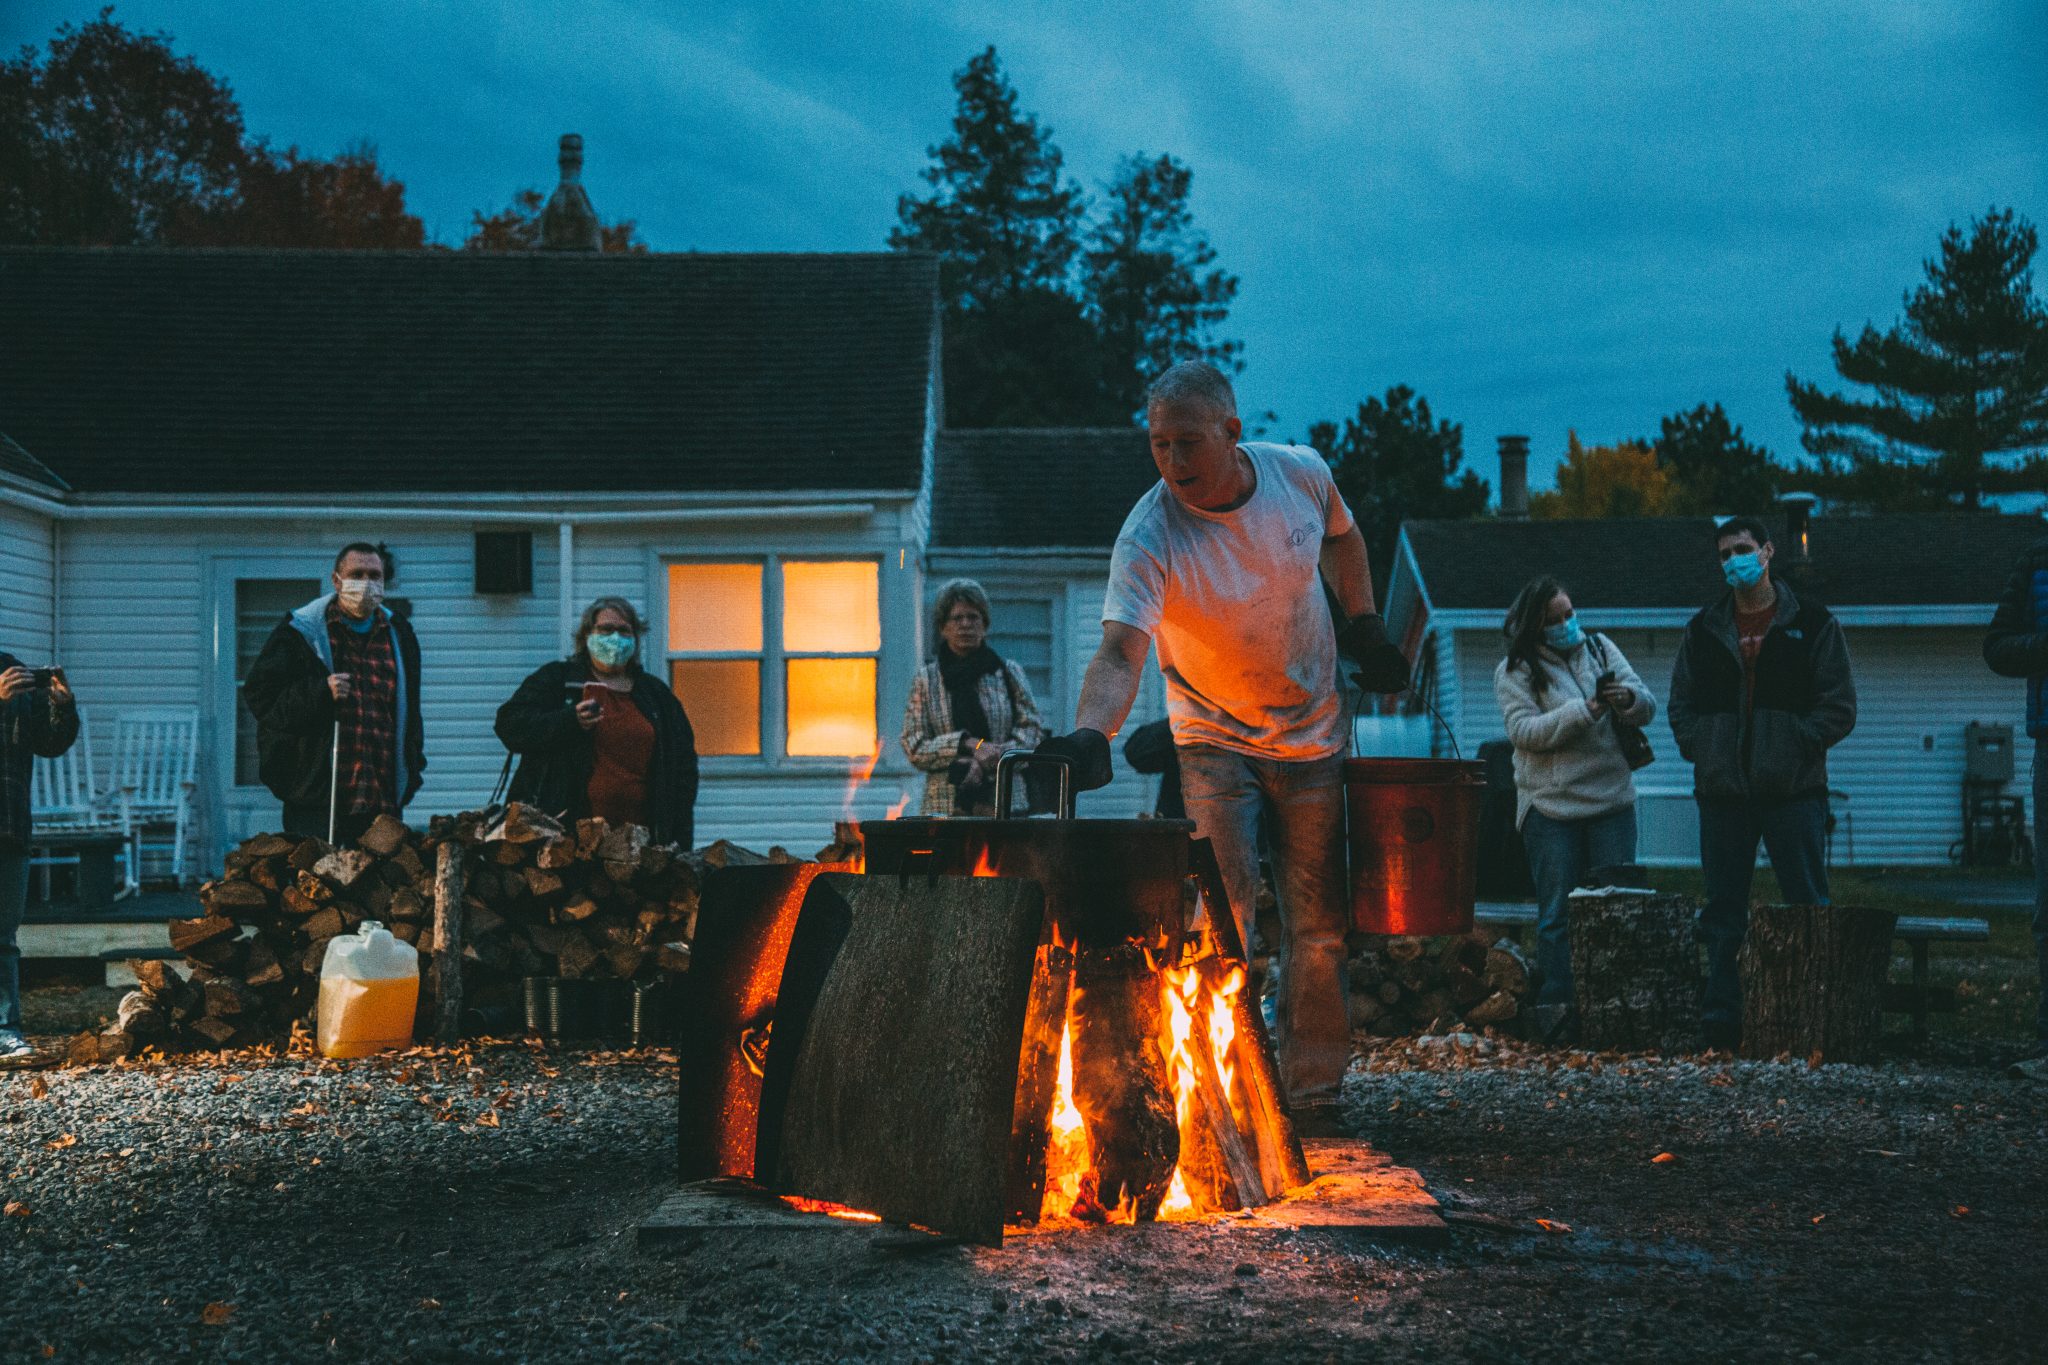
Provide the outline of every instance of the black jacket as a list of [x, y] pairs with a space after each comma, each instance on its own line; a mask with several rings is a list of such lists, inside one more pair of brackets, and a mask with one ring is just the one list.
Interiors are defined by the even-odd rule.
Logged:
[[2026, 724], [2028, 733], [2038, 739], [2048, 738], [2048, 537], [2031, 545], [2011, 570], [1983, 646], [1985, 662], [1997, 675], [2028, 679]]
[[1802, 603], [1787, 585], [1778, 582], [1775, 614], [1756, 661], [1753, 699], [1746, 694], [1744, 669], [1736, 636], [1732, 592], [1694, 616], [1683, 635], [1673, 670], [1668, 716], [1681, 755], [1695, 766], [1695, 795], [1708, 798], [1772, 801], [1827, 793], [1826, 751], [1846, 737], [1855, 726], [1857, 701], [1845, 638], [1837, 620], [1820, 603]]
[[[326, 616], [331, 594], [316, 599], [288, 615], [273, 631], [244, 682], [242, 696], [257, 721], [260, 779], [285, 805], [325, 805], [329, 802], [335, 710], [326, 679], [333, 670]], [[399, 694], [400, 806], [407, 804], [418, 791], [426, 764], [420, 699], [421, 655], [416, 636], [406, 618], [383, 609], [396, 646]]]
[[[571, 819], [589, 816], [588, 785], [595, 762], [595, 740], [574, 719], [579, 686], [593, 677], [587, 655], [549, 662], [530, 675], [496, 713], [495, 732], [509, 750], [520, 756], [509, 797]], [[659, 841], [691, 846], [694, 835], [694, 808], [699, 778], [693, 731], [682, 704], [659, 679], [636, 665], [633, 670], [631, 700], [654, 727], [655, 747], [648, 783], [650, 832]]]
[[[78, 736], [79, 722], [75, 701], [67, 697], [60, 700], [47, 686], [28, 689], [0, 705], [0, 849], [18, 852], [27, 848], [31, 833], [31, 781], [34, 756], [55, 757], [67, 751]], [[0, 651], [0, 672], [25, 664], [10, 654]]]

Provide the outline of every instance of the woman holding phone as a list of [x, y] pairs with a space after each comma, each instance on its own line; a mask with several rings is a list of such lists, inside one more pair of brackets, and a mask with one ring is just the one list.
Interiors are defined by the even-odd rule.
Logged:
[[54, 757], [66, 751], [77, 738], [79, 721], [76, 703], [59, 668], [30, 669], [9, 653], [0, 652], [0, 1061], [16, 1061], [33, 1053], [21, 1030], [18, 931], [24, 914], [29, 878], [30, 803], [32, 762], [36, 756]]
[[596, 816], [614, 824], [632, 823], [647, 827], [657, 841], [692, 846], [698, 766], [693, 733], [683, 706], [666, 684], [641, 666], [639, 657], [646, 627], [634, 607], [622, 597], [599, 597], [581, 614], [572, 655], [534, 671], [496, 714], [495, 733], [519, 760], [509, 797], [569, 819]]
[[1636, 843], [1635, 793], [1625, 727], [1642, 728], [1655, 716], [1655, 701], [1623, 654], [1604, 636], [1583, 630], [1568, 592], [1556, 578], [1546, 575], [1530, 581], [1516, 596], [1503, 624], [1508, 650], [1493, 679], [1514, 756], [1518, 818], [1538, 899], [1536, 957], [1544, 976], [1538, 999], [1539, 1018], [1559, 1020], [1573, 1000], [1567, 910], [1569, 894], [1592, 869], [1634, 862]]

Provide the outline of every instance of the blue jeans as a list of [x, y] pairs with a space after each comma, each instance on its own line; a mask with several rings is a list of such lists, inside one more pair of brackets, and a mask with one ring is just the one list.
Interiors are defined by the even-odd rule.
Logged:
[[23, 918], [29, 878], [29, 859], [25, 853], [0, 853], [0, 1029], [17, 1030], [21, 1028], [18, 931]]
[[1708, 950], [1708, 973], [1702, 1009], [1705, 1022], [1738, 1025], [1743, 1011], [1738, 957], [1746, 931], [1758, 841], [1764, 843], [1784, 904], [1825, 905], [1830, 901], [1826, 852], [1827, 803], [1823, 795], [1765, 803], [1699, 798], [1701, 859], [1707, 899], [1699, 920], [1699, 933]]
[[1538, 999], [1540, 1005], [1569, 1004], [1573, 1001], [1568, 913], [1568, 896], [1592, 868], [1634, 862], [1638, 829], [1634, 803], [1597, 816], [1573, 820], [1554, 819], [1533, 808], [1527, 814], [1521, 830], [1537, 895], [1536, 961], [1544, 976]]
[[2048, 752], [2048, 740], [2037, 740], [2033, 765], [2033, 831], [2036, 890], [2033, 931], [2036, 942], [2040, 999], [2037, 1009], [2037, 1037], [2043, 1048], [2048, 1050]]
[[1336, 1103], [1351, 1055], [1344, 975], [1348, 911], [1344, 872], [1344, 809], [1340, 756], [1300, 763], [1259, 759], [1203, 744], [1179, 749], [1184, 801], [1199, 836], [1212, 840], [1243, 944], [1251, 944], [1259, 885], [1258, 833], [1261, 808], [1266, 808], [1282, 928], [1278, 1044], [1282, 1080], [1291, 1106]]

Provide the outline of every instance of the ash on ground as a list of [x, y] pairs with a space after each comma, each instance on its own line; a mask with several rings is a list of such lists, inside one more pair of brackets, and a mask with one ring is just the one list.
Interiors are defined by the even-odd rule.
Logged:
[[1588, 1358], [2022, 1358], [2047, 1339], [2048, 1092], [1981, 1065], [1900, 1063], [1873, 1068], [1591, 1056], [1459, 1034], [1371, 1046], [1352, 1072], [1346, 1098], [1363, 1134], [1424, 1176], [1454, 1221], [1449, 1250], [1400, 1249], [1337, 1234], [1250, 1235], [1229, 1221], [1016, 1236], [1000, 1251], [952, 1246], [915, 1254], [827, 1237], [713, 1239], [660, 1256], [637, 1249], [632, 1231], [672, 1181], [674, 1058], [658, 1052], [581, 1053], [487, 1044], [341, 1063], [252, 1053], [1, 1074], [0, 1357], [79, 1359], [1017, 1358]]

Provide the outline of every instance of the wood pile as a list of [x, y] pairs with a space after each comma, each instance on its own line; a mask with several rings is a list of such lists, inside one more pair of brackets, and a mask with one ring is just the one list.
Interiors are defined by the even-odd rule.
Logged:
[[125, 999], [111, 1027], [73, 1039], [73, 1060], [107, 1060], [146, 1047], [226, 1047], [284, 1040], [315, 1008], [321, 966], [331, 940], [377, 921], [422, 952], [422, 1021], [436, 1018], [427, 963], [434, 950], [436, 864], [442, 844], [460, 848], [462, 985], [468, 1003], [512, 1003], [527, 976], [627, 980], [686, 970], [702, 871], [708, 868], [776, 860], [722, 842], [694, 852], [652, 842], [646, 829], [587, 819], [567, 825], [515, 802], [496, 820], [479, 813], [434, 817], [424, 833], [382, 816], [354, 846], [335, 850], [318, 838], [260, 834], [227, 855], [222, 876], [201, 888], [202, 917], [170, 924], [171, 944], [189, 966], [189, 981], [166, 962], [134, 962], [140, 987]]
[[1514, 940], [1484, 929], [1467, 934], [1442, 937], [1374, 936], [1349, 964], [1351, 1027], [1382, 1036], [1510, 1026], [1533, 1004], [1535, 989], [1531, 964]]

